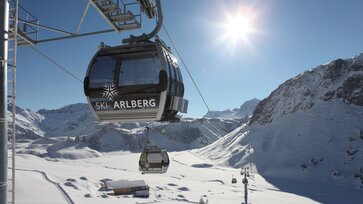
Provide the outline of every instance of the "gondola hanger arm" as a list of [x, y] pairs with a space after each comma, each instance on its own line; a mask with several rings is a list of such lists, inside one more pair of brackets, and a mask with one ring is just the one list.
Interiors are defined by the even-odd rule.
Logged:
[[133, 44], [138, 42], [145, 41], [149, 40], [155, 37], [161, 29], [163, 25], [163, 15], [162, 11], [161, 4], [160, 0], [154, 0], [156, 1], [157, 15], [157, 22], [156, 26], [153, 31], [152, 31], [148, 34], [143, 33], [143, 34], [139, 36], [135, 36], [131, 34], [129, 38], [126, 38], [122, 40], [122, 43], [129, 44]]

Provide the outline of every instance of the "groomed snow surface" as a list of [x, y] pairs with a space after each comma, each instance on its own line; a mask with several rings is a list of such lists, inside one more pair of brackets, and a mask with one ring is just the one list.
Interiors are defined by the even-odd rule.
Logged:
[[[73, 160], [65, 159], [45, 159], [26, 154], [19, 154], [17, 158], [16, 202], [20, 204], [35, 203], [39, 204], [60, 203], [85, 203], [89, 204], [104, 203], [171, 203], [198, 203], [202, 198], [209, 203], [239, 204], [244, 200], [243, 187], [241, 182], [242, 178], [238, 169], [216, 166], [203, 160], [196, 155], [188, 151], [170, 153], [171, 163], [168, 172], [162, 175], [141, 175], [138, 170], [138, 160], [139, 154], [126, 152], [118, 153], [110, 153], [103, 156], [86, 159]], [[267, 203], [275, 204], [287, 203], [305, 204], [317, 202], [308, 198], [280, 190], [272, 185], [258, 174], [253, 174], [249, 180], [248, 194], [250, 203]], [[150, 198], [134, 198], [130, 195], [118, 196], [109, 195], [109, 191], [102, 191], [101, 182], [105, 179], [117, 180], [121, 179], [134, 180], [144, 180], [150, 187]], [[231, 184], [232, 174], [238, 179], [238, 184]]]

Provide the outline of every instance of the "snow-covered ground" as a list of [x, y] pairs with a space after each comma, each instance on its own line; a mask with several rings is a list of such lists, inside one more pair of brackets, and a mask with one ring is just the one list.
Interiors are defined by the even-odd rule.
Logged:
[[[171, 163], [166, 175], [141, 175], [138, 170], [138, 153], [121, 152], [117, 153], [110, 153], [100, 157], [76, 160], [58, 159], [46, 159], [27, 154], [20, 154], [16, 157], [17, 161], [17, 177], [16, 194], [17, 203], [22, 204], [35, 203], [39, 204], [60, 203], [85, 203], [89, 204], [100, 203], [199, 203], [201, 197], [213, 204], [224, 203], [228, 204], [241, 203], [244, 197], [243, 186], [241, 182], [242, 178], [238, 169], [216, 166], [203, 160], [189, 151], [170, 153]], [[249, 203], [298, 203], [305, 204], [318, 203], [309, 198], [282, 191], [272, 185], [261, 176], [253, 173], [249, 180], [248, 199]], [[121, 179], [136, 180], [144, 179], [150, 187], [150, 198], [134, 198], [130, 196], [113, 196], [104, 191], [100, 191], [103, 178], [117, 180]], [[237, 184], [231, 184], [232, 175], [239, 179]], [[326, 196], [336, 196], [332, 194]]]

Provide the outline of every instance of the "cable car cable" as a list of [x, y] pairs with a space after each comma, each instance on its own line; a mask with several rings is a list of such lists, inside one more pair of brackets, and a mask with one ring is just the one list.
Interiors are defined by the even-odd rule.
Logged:
[[76, 75], [72, 73], [67, 69], [59, 64], [49, 57], [44, 53], [39, 50], [33, 46], [31, 46], [32, 49], [39, 54], [55, 65], [69, 75], [76, 80], [83, 84], [83, 80], [82, 80], [76, 76]]
[[191, 79], [199, 94], [204, 103], [204, 104], [209, 112], [210, 112], [210, 109], [206, 102], [206, 101], [201, 92], [199, 88], [191, 74], [188, 68], [179, 52], [176, 46], [169, 33], [164, 25], [163, 24], [163, 29], [172, 45], [180, 59], [189, 76]]

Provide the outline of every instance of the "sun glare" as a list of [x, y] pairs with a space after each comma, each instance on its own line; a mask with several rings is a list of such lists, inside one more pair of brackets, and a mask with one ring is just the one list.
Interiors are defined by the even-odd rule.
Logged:
[[233, 40], [231, 41], [236, 42], [242, 39], [245, 43], [248, 39], [248, 37], [253, 31], [253, 27], [251, 23], [251, 20], [245, 16], [240, 15], [242, 14], [238, 14], [235, 16], [229, 16], [225, 27], [225, 37], [228, 39]]
[[239, 48], [246, 48], [251, 51], [254, 51], [254, 47], [252, 41], [257, 36], [254, 36], [258, 34], [256, 20], [257, 22], [257, 12], [251, 8], [245, 7], [240, 7], [234, 12], [229, 11], [231, 10], [226, 10], [224, 19], [218, 23], [219, 31], [219, 36], [217, 41], [219, 45], [223, 44], [225, 49], [224, 52], [232, 56], [236, 54]]

